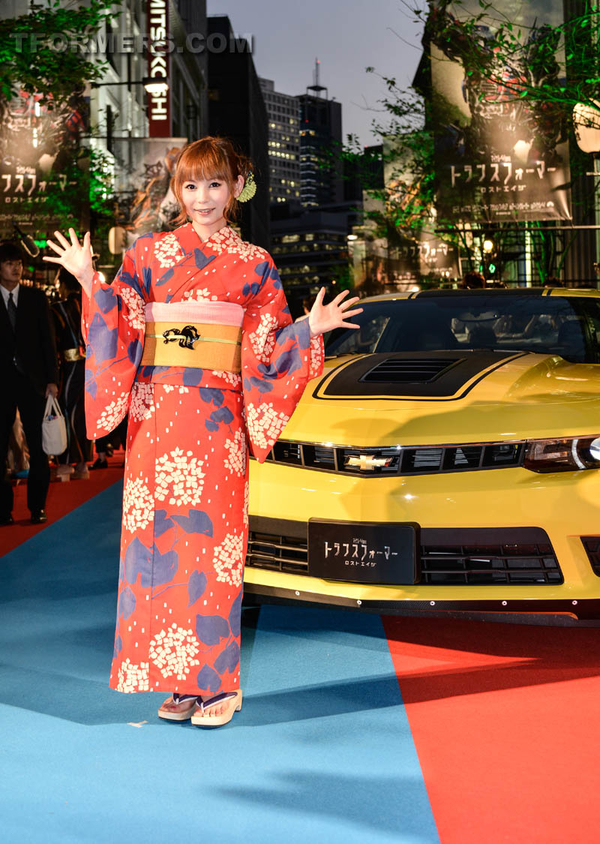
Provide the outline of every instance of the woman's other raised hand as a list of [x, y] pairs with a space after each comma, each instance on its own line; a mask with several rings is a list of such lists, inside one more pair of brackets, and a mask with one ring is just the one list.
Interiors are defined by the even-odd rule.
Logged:
[[54, 231], [57, 242], [48, 239], [47, 244], [59, 257], [43, 257], [44, 261], [60, 264], [77, 279], [88, 296], [91, 294], [93, 271], [91, 239], [90, 232], [85, 233], [82, 245], [79, 241], [74, 229], [70, 227], [69, 231], [70, 243], [60, 231]]
[[349, 310], [359, 300], [359, 296], [343, 301], [349, 292], [345, 290], [340, 293], [327, 305], [322, 304], [326, 290], [323, 286], [319, 291], [308, 317], [310, 329], [313, 336], [325, 333], [337, 328], [359, 328], [361, 327], [346, 320], [364, 311], [361, 307]]

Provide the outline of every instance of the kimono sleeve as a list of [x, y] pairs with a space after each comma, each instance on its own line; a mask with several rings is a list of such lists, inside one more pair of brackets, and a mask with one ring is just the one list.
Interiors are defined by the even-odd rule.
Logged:
[[145, 323], [145, 295], [149, 288], [149, 272], [136, 257], [139, 253], [138, 241], [125, 253], [122, 265], [112, 285], [102, 282], [98, 273], [94, 273], [91, 296], [83, 295], [82, 320], [82, 331], [86, 344], [85, 405], [87, 435], [92, 439], [104, 436], [114, 430], [128, 412], [131, 390], [143, 351]]
[[247, 306], [242, 328], [242, 370], [244, 407], [250, 446], [253, 456], [263, 463], [295, 409], [309, 380], [320, 375], [323, 368], [324, 355], [322, 335], [311, 339], [308, 319], [293, 323], [281, 282], [270, 255], [269, 260], [258, 266], [255, 271], [263, 277], [257, 292]]

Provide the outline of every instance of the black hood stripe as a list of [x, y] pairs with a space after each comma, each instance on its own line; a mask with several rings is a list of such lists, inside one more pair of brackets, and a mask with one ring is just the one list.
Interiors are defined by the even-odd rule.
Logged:
[[[366, 401], [388, 400], [407, 401], [456, 401], [462, 399], [482, 380], [508, 363], [526, 356], [528, 352], [508, 353], [465, 351], [458, 357], [456, 352], [407, 353], [385, 354], [368, 354], [341, 364], [323, 377], [313, 392], [313, 397], [325, 401], [344, 401], [357, 398]], [[425, 360], [431, 357], [440, 358], [446, 357], [454, 362], [439, 377], [430, 382], [396, 383], [365, 382], [361, 379], [381, 361], [398, 359]]]

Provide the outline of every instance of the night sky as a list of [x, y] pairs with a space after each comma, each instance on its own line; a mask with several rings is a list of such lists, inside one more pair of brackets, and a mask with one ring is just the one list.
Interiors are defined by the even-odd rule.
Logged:
[[372, 119], [378, 115], [367, 107], [380, 108], [376, 101], [385, 95], [385, 84], [376, 76], [365, 72], [366, 66], [372, 66], [382, 75], [393, 76], [404, 86], [411, 82], [420, 58], [421, 25], [413, 23], [413, 16], [402, 0], [301, 0], [294, 2], [280, 0], [207, 0], [207, 14], [228, 14], [236, 35], [254, 34], [254, 61], [258, 75], [274, 80], [276, 90], [293, 95], [304, 93], [307, 85], [312, 84], [315, 58], [320, 58], [320, 83], [328, 88], [328, 95], [342, 103], [342, 129], [344, 136], [355, 132], [363, 145], [377, 142], [371, 131]]

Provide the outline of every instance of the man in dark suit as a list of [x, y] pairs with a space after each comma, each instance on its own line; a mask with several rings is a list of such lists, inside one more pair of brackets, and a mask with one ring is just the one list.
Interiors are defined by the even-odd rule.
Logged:
[[10, 242], [0, 243], [0, 364], [2, 375], [3, 398], [0, 404], [0, 471], [4, 472], [0, 488], [0, 525], [12, 525], [13, 490], [6, 474], [6, 466], [9, 438], [18, 407], [30, 454], [30, 465], [27, 490], [27, 501], [33, 524], [46, 522], [45, 505], [50, 476], [48, 459], [42, 448], [42, 423], [47, 396], [58, 394], [58, 383], [57, 357], [53, 325], [47, 298], [42, 290], [20, 284], [23, 271], [23, 256], [19, 246]]

